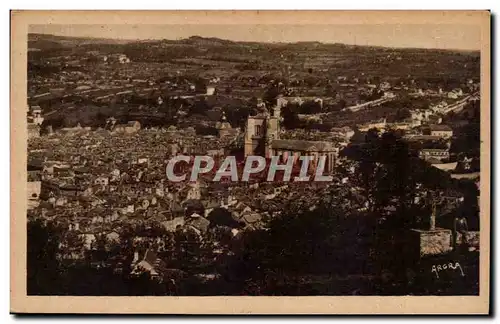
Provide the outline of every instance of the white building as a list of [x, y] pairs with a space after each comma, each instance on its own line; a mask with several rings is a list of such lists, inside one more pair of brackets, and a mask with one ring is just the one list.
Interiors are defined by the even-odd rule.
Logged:
[[214, 95], [216, 90], [215, 86], [209, 85], [206, 88], [206, 95], [210, 96]]
[[419, 157], [427, 161], [442, 161], [448, 159], [449, 159], [450, 155], [448, 150], [446, 149], [422, 149], [419, 153]]
[[438, 136], [442, 138], [447, 139], [451, 138], [453, 135], [453, 130], [447, 125], [439, 124], [437, 125], [429, 125], [429, 135], [434, 136]]
[[130, 59], [125, 55], [124, 54], [120, 54], [118, 57], [118, 60], [120, 64], [130, 63]]

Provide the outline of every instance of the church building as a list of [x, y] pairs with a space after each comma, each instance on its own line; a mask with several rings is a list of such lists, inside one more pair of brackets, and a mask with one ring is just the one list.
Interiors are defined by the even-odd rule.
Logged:
[[248, 117], [246, 127], [244, 142], [244, 147], [245, 157], [252, 155], [257, 155], [269, 158], [273, 156], [282, 156], [285, 161], [289, 156], [297, 159], [301, 156], [314, 156], [316, 162], [322, 156], [326, 156], [325, 172], [332, 172], [337, 161], [338, 155], [338, 149], [332, 143], [324, 141], [291, 140], [287, 139], [280, 139], [280, 129], [282, 101], [278, 100], [278, 104], [273, 108], [271, 114], [262, 102], [259, 106], [260, 111], [257, 115]]

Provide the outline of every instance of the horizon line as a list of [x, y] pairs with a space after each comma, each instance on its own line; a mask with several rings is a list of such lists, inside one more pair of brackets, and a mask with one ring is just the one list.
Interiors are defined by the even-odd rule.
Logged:
[[195, 37], [203, 39], [216, 39], [236, 43], [254, 43], [280, 45], [307, 43], [318, 43], [324, 45], [342, 45], [360, 47], [368, 47], [394, 49], [419, 49], [443, 51], [462, 52], [481, 52], [481, 49], [450, 48], [434, 47], [391, 46], [383, 45], [357, 44], [342, 42], [317, 41], [313, 40], [293, 41], [278, 41], [238, 40], [213, 36], [202, 36], [194, 34], [187, 37], [183, 37], [175, 39], [169, 38], [126, 38], [110, 37], [88, 36], [76, 36], [50, 33], [36, 32], [28, 32], [28, 35], [40, 35], [60, 37], [66, 38], [83, 39], [108, 40], [112, 40], [128, 42], [155, 41], [180, 41], [189, 39]]

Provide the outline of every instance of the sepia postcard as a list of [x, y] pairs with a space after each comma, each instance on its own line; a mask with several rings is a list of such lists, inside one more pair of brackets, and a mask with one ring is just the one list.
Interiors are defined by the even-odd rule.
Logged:
[[490, 11], [11, 11], [11, 313], [202, 314], [489, 314], [490, 288]]

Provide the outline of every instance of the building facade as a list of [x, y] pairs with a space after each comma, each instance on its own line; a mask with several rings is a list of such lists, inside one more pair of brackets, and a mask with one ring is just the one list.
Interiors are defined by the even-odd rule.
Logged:
[[332, 172], [338, 158], [338, 148], [334, 147], [333, 143], [321, 141], [294, 140], [280, 139], [281, 128], [280, 130], [282, 100], [281, 102], [278, 97], [278, 104], [273, 108], [271, 113], [262, 105], [261, 110], [256, 116], [249, 116], [247, 120], [244, 141], [244, 149], [245, 157], [253, 155], [263, 156], [267, 158], [274, 156], [282, 156], [284, 161], [291, 157], [297, 160], [301, 156], [314, 156], [314, 161], [318, 161], [321, 156], [326, 156], [325, 172]]
[[431, 161], [435, 160], [438, 161], [442, 161], [446, 160], [450, 158], [449, 150], [443, 149], [421, 149], [419, 153], [419, 157], [427, 161]]
[[452, 137], [453, 135], [453, 130], [448, 126], [443, 124], [440, 124], [436, 125], [429, 125], [429, 129], [428, 134], [432, 136], [436, 136], [447, 139]]
[[255, 116], [249, 116], [247, 120], [245, 137], [244, 142], [244, 146], [245, 156], [254, 155], [260, 155], [270, 159], [271, 155], [271, 144], [273, 140], [279, 138], [279, 127], [280, 111], [278, 107], [275, 108], [272, 115], [268, 112], [265, 106], [262, 111]]

